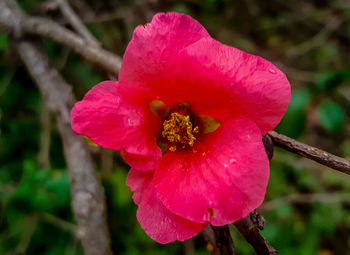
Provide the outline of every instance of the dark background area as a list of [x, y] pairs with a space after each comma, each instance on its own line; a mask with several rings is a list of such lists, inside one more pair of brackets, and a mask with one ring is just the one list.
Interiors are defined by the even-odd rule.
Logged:
[[[187, 13], [199, 21], [213, 37], [221, 42], [268, 59], [286, 73], [292, 85], [292, 100], [284, 119], [277, 128], [281, 133], [349, 159], [350, 151], [350, 1], [344, 0], [304, 0], [276, 0], [264, 1], [242, 0], [220, 0], [158, 1], [71, 0], [70, 3], [89, 29], [106, 49], [122, 56], [136, 26], [148, 22], [157, 11], [174, 11]], [[60, 138], [53, 115], [49, 113], [40, 93], [11, 47], [5, 34], [0, 34], [0, 255], [25, 254], [68, 255], [82, 254], [70, 205], [70, 188]], [[271, 176], [265, 202], [259, 209], [266, 219], [266, 227], [262, 233], [281, 254], [319, 255], [350, 254], [350, 177], [289, 153], [276, 149], [271, 165]], [[91, 146], [97, 169], [104, 185], [108, 208], [108, 222], [112, 237], [112, 244], [115, 254], [135, 255], [140, 254], [208, 254], [202, 235], [183, 243], [160, 245], [151, 240], [140, 227], [136, 219], [136, 207], [131, 200], [131, 194], [125, 184], [128, 168], [120, 159], [116, 152]], [[77, 99], [81, 99], [86, 91], [102, 80], [109, 79], [110, 74], [89, 64], [69, 49], [52, 41], [43, 39], [45, 49], [52, 62], [73, 87]], [[58, 10], [48, 8], [47, 1], [31, 0], [19, 0], [19, 4], [28, 14], [49, 17], [60, 23], [67, 25]], [[239, 254], [255, 254], [236, 230], [232, 227], [232, 235]]]

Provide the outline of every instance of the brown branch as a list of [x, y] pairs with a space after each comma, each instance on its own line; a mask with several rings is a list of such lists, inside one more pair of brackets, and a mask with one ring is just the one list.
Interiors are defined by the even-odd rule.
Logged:
[[118, 56], [96, 45], [91, 43], [82, 37], [49, 19], [36, 17], [30, 17], [25, 14], [18, 8], [14, 9], [5, 8], [6, 5], [7, 7], [16, 5], [14, 1], [2, 0], [0, 2], [0, 27], [2, 27], [15, 38], [19, 38], [24, 34], [31, 34], [49, 38], [62, 44], [72, 49], [90, 62], [98, 65], [110, 72], [116, 74], [119, 72], [121, 65], [121, 58]]
[[77, 33], [78, 33], [84, 38], [91, 43], [97, 45], [95, 46], [99, 46], [100, 44], [88, 30], [78, 16], [71, 7], [66, 0], [55, 0], [57, 3], [62, 13], [65, 18], [74, 29]]
[[337, 170], [346, 174], [350, 174], [350, 162], [343, 158], [334, 155], [325, 151], [297, 141], [293, 139], [278, 133], [275, 131], [270, 131], [268, 134], [272, 139], [275, 146], [277, 146], [283, 149], [301, 156], [308, 158], [333, 169]]
[[194, 255], [195, 253], [195, 243], [193, 238], [186, 240], [183, 242], [183, 247], [184, 251], [183, 254], [186, 255]]
[[255, 211], [246, 217], [234, 223], [234, 224], [239, 231], [244, 237], [247, 241], [247, 242], [251, 244], [257, 254], [262, 255], [274, 255], [278, 254], [277, 252], [260, 233], [259, 230], [263, 229], [265, 224], [265, 220]]
[[75, 217], [78, 224], [78, 235], [82, 242], [85, 254], [90, 255], [94, 255], [103, 254], [107, 255], [111, 254], [110, 241], [106, 220], [104, 191], [99, 182], [94, 169], [93, 163], [83, 138], [75, 135], [72, 130], [70, 124], [70, 110], [74, 101], [70, 86], [65, 83], [65, 82], [55, 69], [49, 63], [47, 57], [39, 45], [30, 41], [21, 40], [16, 43], [16, 48], [21, 58], [25, 64], [29, 72], [39, 87], [42, 94], [48, 101], [50, 109], [55, 112], [59, 128], [63, 142], [64, 151], [70, 178], [72, 203]]
[[16, 47], [19, 54], [31, 75], [38, 85], [43, 97], [47, 98], [51, 110], [55, 112], [59, 128], [63, 142], [64, 151], [70, 177], [72, 202], [75, 218], [78, 224], [78, 234], [82, 241], [84, 250], [86, 255], [111, 254], [110, 245], [110, 239], [106, 223], [104, 191], [101, 187], [95, 172], [92, 161], [83, 138], [75, 135], [71, 130], [69, 114], [74, 101], [71, 89], [53, 67], [49, 65], [47, 57], [40, 46], [32, 42], [23, 40], [16, 43]]
[[350, 197], [348, 193], [329, 193], [331, 194], [323, 193], [317, 193], [315, 194], [290, 194], [290, 195], [265, 202], [264, 203], [263, 205], [259, 207], [259, 211], [264, 213], [272, 210], [284, 204], [298, 204], [321, 203], [350, 203]]
[[74, 33], [58, 24], [50, 20], [43, 18], [34, 17], [24, 19], [21, 24], [24, 32], [45, 37], [49, 38], [71, 48], [90, 62], [98, 65], [110, 72], [115, 74], [119, 72], [121, 65], [121, 58], [108, 51], [107, 51], [100, 47], [90, 43], [83, 38]]
[[[74, 215], [78, 225], [78, 235], [82, 242], [82, 244], [86, 255], [108, 255], [112, 254], [110, 247], [110, 240], [106, 220], [104, 191], [100, 184], [93, 166], [92, 160], [88, 151], [87, 146], [83, 138], [75, 135], [72, 130], [70, 124], [70, 110], [75, 101], [70, 87], [59, 74], [56, 69], [49, 64], [49, 60], [38, 41], [33, 41], [22, 39], [17, 40], [12, 39], [13, 44], [33, 79], [37, 84], [46, 102], [49, 109], [55, 113], [59, 129], [63, 142], [63, 146], [70, 178], [72, 203]], [[16, 4], [13, 0], [0, 0], [0, 24], [9, 29], [12, 35], [16, 35], [19, 30], [23, 14]]]
[[112, 174], [113, 166], [113, 150], [102, 148], [101, 148], [100, 153], [101, 163], [101, 167], [102, 173], [105, 175], [109, 175], [111, 172]]
[[286, 55], [291, 57], [295, 57], [304, 55], [309, 51], [323, 44], [333, 32], [337, 31], [338, 29], [342, 24], [346, 20], [342, 20], [337, 17], [333, 17], [333, 18], [328, 20], [323, 29], [322, 29], [313, 37], [304, 42], [299, 45], [294, 46], [287, 50]]
[[207, 243], [207, 248], [210, 253], [216, 255], [236, 255], [235, 247], [234, 246], [230, 233], [228, 225], [220, 227], [215, 227], [211, 225], [208, 225], [202, 232]]

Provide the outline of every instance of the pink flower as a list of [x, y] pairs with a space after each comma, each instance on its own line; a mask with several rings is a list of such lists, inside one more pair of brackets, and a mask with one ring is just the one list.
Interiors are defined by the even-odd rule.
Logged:
[[284, 74], [271, 63], [260, 57], [248, 54], [235, 48], [224, 45], [213, 39], [199, 23], [187, 15], [175, 13], [160, 13], [154, 16], [151, 23], [136, 28], [124, 56], [123, 63], [118, 82], [106, 81], [97, 85], [87, 93], [83, 100], [76, 104], [71, 112], [72, 128], [76, 134], [88, 136], [91, 140], [103, 147], [121, 151], [122, 156], [132, 167], [126, 183], [134, 193], [133, 198], [138, 207], [137, 217], [142, 227], [149, 236], [160, 243], [165, 243], [187, 239], [197, 234], [208, 224], [219, 226], [232, 223], [247, 215], [261, 204], [264, 198], [269, 176], [269, 163], [262, 141], [262, 135], [273, 129], [280, 121], [286, 110], [290, 100], [290, 85]]

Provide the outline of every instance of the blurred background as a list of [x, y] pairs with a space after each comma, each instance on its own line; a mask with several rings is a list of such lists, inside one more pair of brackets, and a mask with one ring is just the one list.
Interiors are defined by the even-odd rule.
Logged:
[[[71, 0], [70, 3], [89, 29], [106, 49], [122, 56], [136, 26], [150, 21], [154, 13], [161, 11], [175, 11], [189, 14], [198, 20], [216, 40], [270, 60], [286, 73], [292, 85], [292, 100], [284, 119], [276, 129], [283, 134], [349, 159], [350, 149], [350, 0], [275, 0], [265, 1], [243, 0], [191, 0], [185, 1], [129, 0]], [[0, 255], [21, 254], [74, 255], [84, 254], [75, 233], [75, 225], [70, 204], [70, 189], [61, 141], [53, 115], [47, 109], [36, 86], [28, 75], [23, 65], [12, 49], [6, 36], [0, 33], [0, 249]], [[265, 202], [259, 209], [266, 219], [267, 225], [262, 233], [281, 254], [318, 255], [350, 254], [350, 177], [303, 158], [276, 149], [271, 165], [271, 176]], [[114, 253], [131, 255], [145, 254], [208, 254], [202, 235], [183, 243], [160, 245], [151, 240], [140, 227], [135, 216], [136, 208], [131, 199], [131, 194], [125, 184], [128, 168], [120, 159], [116, 152], [90, 146], [105, 189], [108, 209], [108, 220]], [[44, 47], [52, 62], [73, 87], [77, 99], [81, 99], [86, 91], [99, 82], [108, 79], [108, 73], [92, 66], [69, 49], [50, 40], [43, 39]], [[29, 14], [49, 17], [60, 23], [66, 24], [59, 11], [43, 0], [19, 0], [19, 4]], [[239, 254], [255, 254], [237, 231], [232, 229], [233, 238]]]

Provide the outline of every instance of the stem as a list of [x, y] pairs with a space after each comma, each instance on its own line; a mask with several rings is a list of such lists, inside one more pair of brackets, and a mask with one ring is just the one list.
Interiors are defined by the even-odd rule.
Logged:
[[219, 227], [215, 227], [211, 225], [209, 225], [203, 230], [203, 234], [207, 242], [207, 248], [211, 254], [220, 255], [236, 255], [235, 247], [234, 246], [229, 229], [228, 225]]
[[297, 141], [293, 139], [278, 133], [275, 131], [271, 131], [267, 134], [269, 135], [273, 141], [274, 145], [279, 147], [283, 149], [301, 156], [312, 160], [336, 170], [350, 175], [350, 162], [343, 158], [334, 155], [325, 151]]
[[259, 230], [263, 230], [265, 223], [265, 219], [255, 211], [246, 217], [234, 223], [234, 224], [238, 230], [243, 236], [246, 240], [253, 247], [257, 254], [262, 255], [277, 255], [278, 253], [260, 233]]

